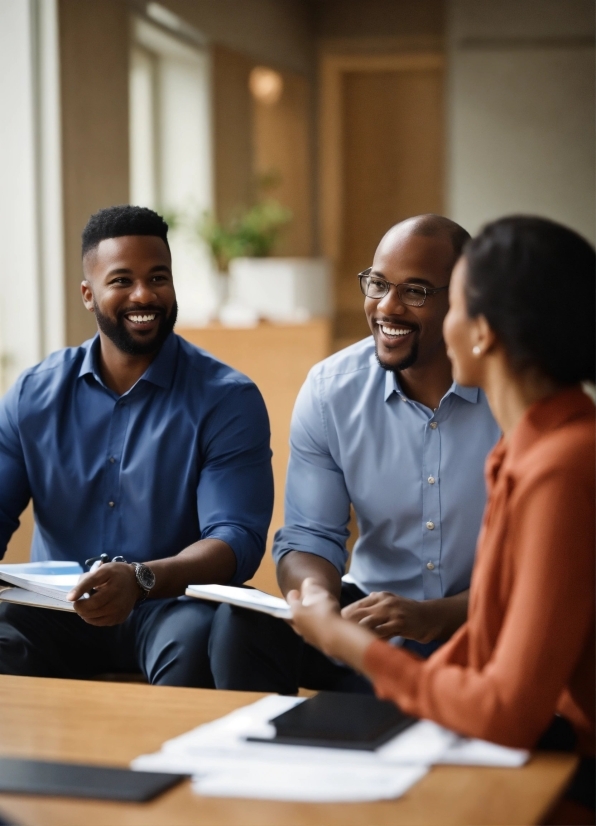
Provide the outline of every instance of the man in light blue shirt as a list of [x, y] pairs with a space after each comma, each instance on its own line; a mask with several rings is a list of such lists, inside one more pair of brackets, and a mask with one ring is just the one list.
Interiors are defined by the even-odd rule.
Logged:
[[[291, 450], [286, 489], [285, 526], [276, 534], [273, 552], [283, 593], [300, 586], [310, 576], [339, 599], [345, 616], [426, 656], [465, 621], [471, 568], [485, 500], [484, 459], [500, 435], [483, 392], [454, 384], [442, 334], [442, 323], [448, 308], [447, 290], [451, 271], [469, 234], [443, 217], [428, 215], [405, 221], [391, 229], [379, 244], [372, 267], [358, 275], [372, 336], [334, 355], [312, 369], [298, 397], [291, 425]], [[292, 692], [298, 685], [339, 690], [366, 690], [363, 679], [301, 642], [286, 624], [252, 613], [228, 608], [219, 614], [211, 635], [227, 653], [228, 671], [220, 687]], [[355, 510], [359, 531], [348, 574], [346, 544], [351, 505]]]
[[95, 316], [100, 331], [94, 339], [51, 355], [40, 364], [26, 371], [0, 402], [0, 558], [29, 500], [33, 500], [35, 519], [32, 559], [83, 561], [103, 556], [105, 562], [84, 577], [71, 594], [76, 614], [0, 602], [0, 673], [78, 678], [105, 672], [142, 671], [152, 684], [214, 686], [208, 658], [209, 632], [217, 606], [181, 596], [189, 583], [242, 583], [254, 575], [264, 551], [273, 498], [268, 416], [261, 395], [249, 379], [175, 335], [176, 303], [166, 222], [149, 209], [124, 206], [102, 210], [91, 218], [83, 234], [83, 302]]

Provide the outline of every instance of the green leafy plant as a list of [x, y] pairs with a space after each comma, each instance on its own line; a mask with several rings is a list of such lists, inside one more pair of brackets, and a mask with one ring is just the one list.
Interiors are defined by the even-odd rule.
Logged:
[[211, 213], [205, 214], [197, 226], [197, 232], [209, 248], [218, 269], [222, 272], [227, 272], [231, 259], [238, 257], [267, 257], [271, 254], [283, 229], [290, 221], [292, 217], [291, 211], [272, 199], [264, 199], [247, 209], [239, 212], [226, 224], [218, 222]]

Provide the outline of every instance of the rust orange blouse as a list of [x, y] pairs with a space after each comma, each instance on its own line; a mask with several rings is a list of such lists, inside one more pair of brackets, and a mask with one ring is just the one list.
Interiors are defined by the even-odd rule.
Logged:
[[462, 734], [516, 747], [533, 747], [557, 711], [566, 717], [578, 732], [580, 753], [593, 754], [595, 723], [595, 449], [594, 404], [578, 387], [563, 391], [530, 407], [507, 441], [500, 440], [486, 461], [488, 496], [472, 579], [468, 620], [445, 645], [425, 662], [378, 639], [367, 648], [364, 666], [373, 679], [378, 696], [395, 701], [404, 711], [435, 721]]

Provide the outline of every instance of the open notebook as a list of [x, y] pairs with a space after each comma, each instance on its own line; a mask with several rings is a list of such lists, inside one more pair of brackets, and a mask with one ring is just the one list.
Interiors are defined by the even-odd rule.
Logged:
[[49, 561], [14, 564], [0, 564], [0, 600], [37, 607], [51, 608], [59, 610], [74, 611], [74, 605], [66, 600], [66, 596], [84, 572], [82, 567], [76, 562]]
[[284, 599], [270, 595], [257, 589], [218, 585], [190, 585], [186, 590], [186, 596], [218, 602], [228, 603], [235, 606], [268, 614], [281, 619], [291, 619], [291, 609]]

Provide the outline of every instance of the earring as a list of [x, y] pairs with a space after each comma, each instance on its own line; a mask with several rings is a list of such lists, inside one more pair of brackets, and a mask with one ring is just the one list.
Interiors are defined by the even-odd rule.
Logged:
[[472, 349], [473, 354], [476, 356], [482, 355], [481, 354], [481, 348], [479, 345], [475, 345]]

